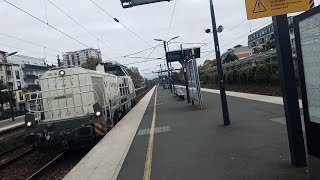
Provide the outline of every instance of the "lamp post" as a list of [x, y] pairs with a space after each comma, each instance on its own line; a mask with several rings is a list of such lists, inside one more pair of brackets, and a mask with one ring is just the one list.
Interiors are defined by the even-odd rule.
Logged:
[[[6, 81], [6, 83], [8, 95], [10, 108], [11, 115], [12, 121], [16, 120], [14, 119], [13, 104], [12, 94], [13, 92], [11, 88], [10, 90], [9, 83], [9, 79], [7, 76]], [[4, 57], [3, 59], [6, 63], [7, 61], [7, 57], [12, 56], [18, 53], [17, 51], [15, 52], [10, 53], [5, 56]], [[12, 67], [11, 66], [11, 71], [13, 71]]]
[[[219, 81], [220, 92], [221, 100], [223, 115], [224, 125], [226, 126], [230, 125], [230, 123], [229, 112], [227, 102], [225, 89], [225, 85], [223, 73], [222, 64], [221, 60], [219, 43], [217, 31], [222, 32], [224, 27], [220, 26], [217, 28], [216, 24], [215, 15], [214, 11], [213, 0], [209, 0], [210, 2], [210, 7], [212, 23], [212, 32], [214, 41], [215, 51], [216, 56], [217, 66]], [[210, 33], [210, 30], [205, 30], [206, 33]]]
[[167, 49], [169, 42], [175, 39], [179, 38], [179, 36], [175, 36], [177, 37], [174, 37], [167, 41], [160, 39], [154, 39], [155, 41], [159, 41], [163, 42], [164, 45], [165, 55], [166, 62], [168, 75], [168, 80], [171, 92], [171, 93], [173, 92], [172, 88], [172, 84], [170, 71], [169, 64], [167, 61], [166, 57]]

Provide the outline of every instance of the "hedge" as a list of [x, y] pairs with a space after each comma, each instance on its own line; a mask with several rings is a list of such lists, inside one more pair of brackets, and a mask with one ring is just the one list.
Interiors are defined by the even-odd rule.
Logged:
[[[278, 65], [275, 63], [268, 63], [270, 64], [265, 64], [249, 67], [238, 69], [227, 71], [224, 72], [224, 76], [226, 83], [232, 84], [233, 83], [269, 83], [275, 81], [277, 81], [279, 78]], [[218, 74], [210, 75], [207, 73], [201, 73], [200, 76], [200, 80], [205, 84], [210, 84], [214, 83], [217, 84], [218, 82]]]

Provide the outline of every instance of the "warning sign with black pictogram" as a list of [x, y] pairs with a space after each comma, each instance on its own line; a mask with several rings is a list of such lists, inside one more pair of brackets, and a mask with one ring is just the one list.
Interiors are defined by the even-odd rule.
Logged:
[[256, 0], [256, 3], [254, 8], [253, 13], [256, 13], [265, 12], [266, 10], [265, 6], [262, 4], [260, 0]]
[[248, 19], [254, 19], [273, 16], [280, 15], [297, 12], [310, 10], [310, 9], [314, 8], [314, 0], [245, 0], [246, 4], [247, 15]]

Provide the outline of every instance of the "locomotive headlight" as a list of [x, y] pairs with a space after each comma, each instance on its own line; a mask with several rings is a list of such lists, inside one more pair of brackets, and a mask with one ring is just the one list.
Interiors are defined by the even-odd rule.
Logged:
[[94, 113], [96, 117], [100, 117], [102, 114], [102, 109], [99, 103], [95, 103], [94, 105], [93, 103], [93, 107]]
[[98, 117], [101, 116], [101, 112], [99, 111], [98, 111], [94, 114]]
[[64, 76], [65, 75], [65, 71], [64, 70], [60, 70], [59, 73], [60, 76]]
[[30, 113], [27, 113], [25, 116], [25, 124], [27, 127], [31, 127], [34, 126], [35, 122], [35, 118], [34, 114]]
[[27, 126], [29, 127], [32, 126], [32, 122], [27, 122]]

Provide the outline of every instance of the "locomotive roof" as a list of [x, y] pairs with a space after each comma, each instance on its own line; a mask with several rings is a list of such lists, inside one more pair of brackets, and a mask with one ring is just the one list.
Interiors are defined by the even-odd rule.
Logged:
[[115, 76], [115, 75], [107, 73], [105, 73], [97, 71], [90, 70], [79, 67], [60, 67], [62, 68], [57, 68], [46, 72], [42, 75], [40, 79], [45, 79], [54, 77], [58, 77], [60, 76], [59, 73], [61, 70], [64, 70], [67, 76], [68, 75], [85, 74], [94, 74], [108, 76]]

